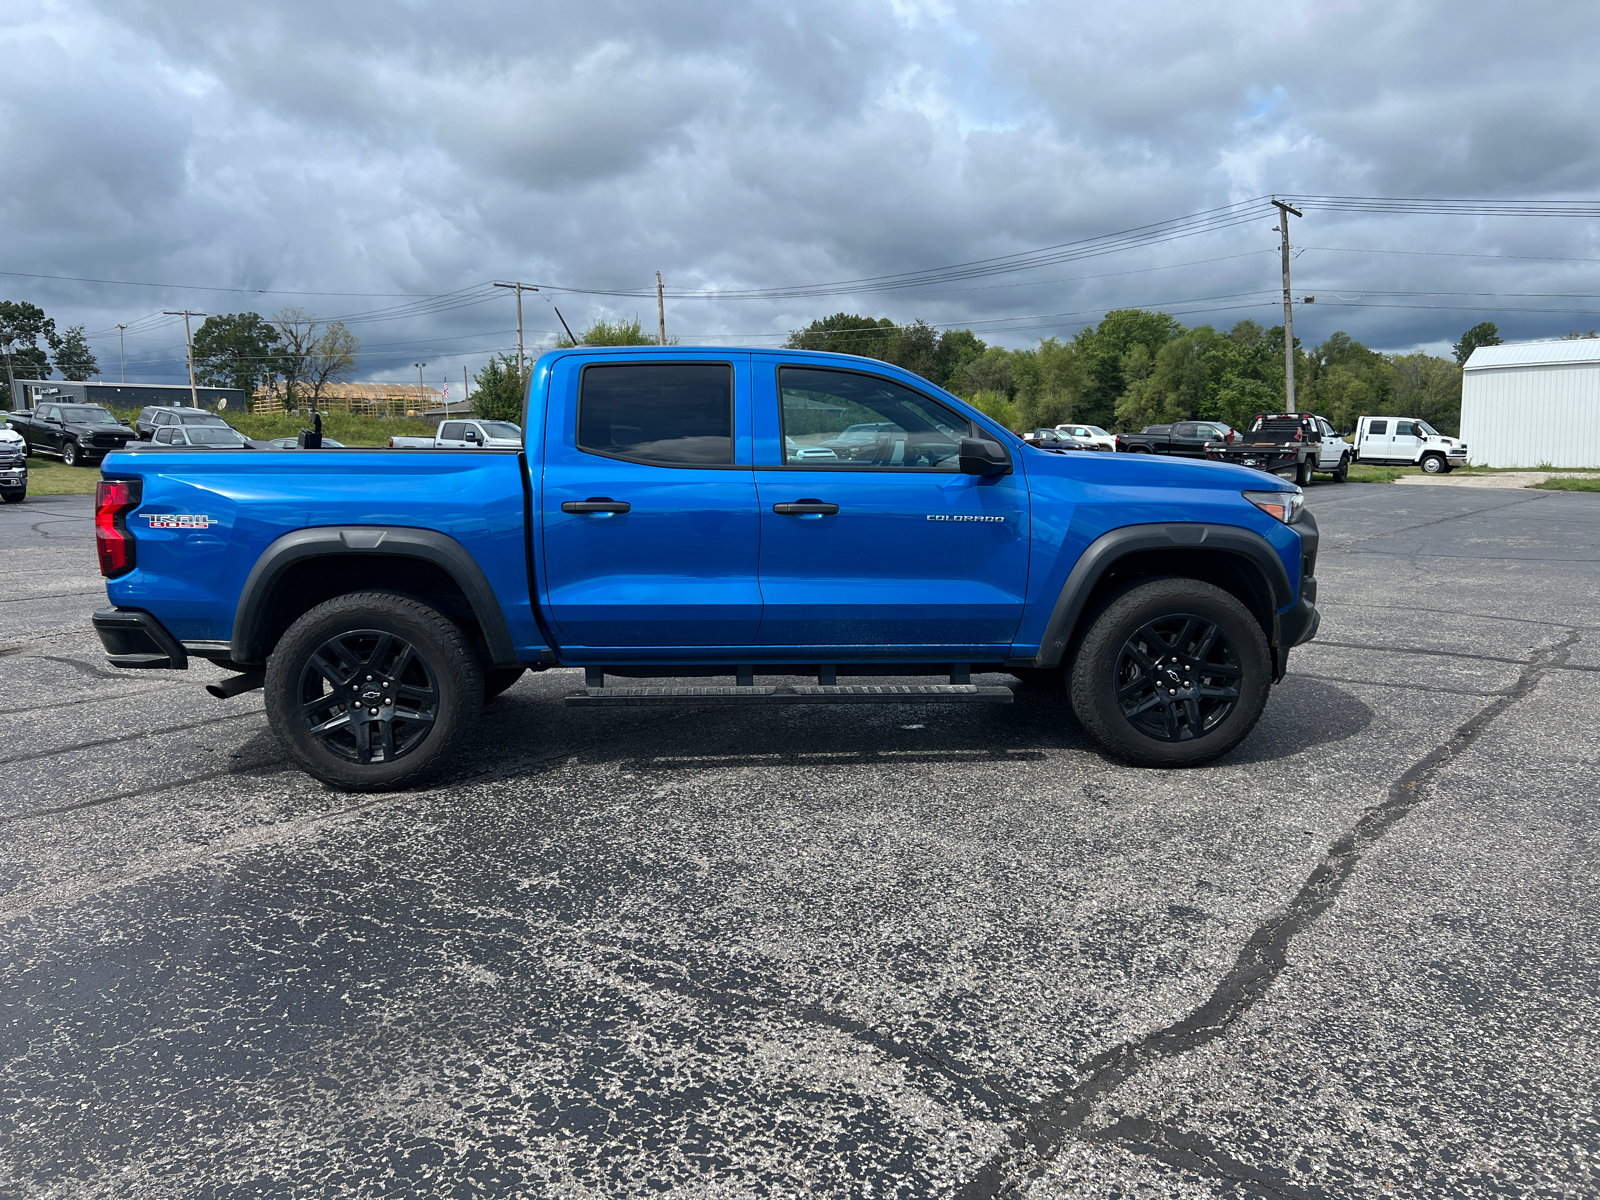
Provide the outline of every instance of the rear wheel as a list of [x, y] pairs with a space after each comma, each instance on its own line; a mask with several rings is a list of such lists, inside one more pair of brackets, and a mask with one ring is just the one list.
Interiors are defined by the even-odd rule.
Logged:
[[1200, 765], [1230, 751], [1253, 729], [1264, 710], [1271, 682], [1271, 656], [1260, 624], [1236, 598], [1213, 585], [1190, 579], [1172, 578], [1149, 582], [1124, 592], [1095, 618], [1070, 669], [1070, 700], [1080, 722], [1110, 754], [1135, 765], [1170, 767]]
[[302, 770], [333, 787], [353, 791], [385, 791], [410, 783], [443, 764], [467, 740], [479, 716], [485, 684], [475, 653], [458, 626], [421, 602], [385, 592], [345, 594], [312, 609], [292, 624], [269, 658], [264, 686], [269, 723]]
[[1311, 483], [1314, 469], [1310, 460], [1301, 461], [1296, 467], [1294, 474], [1294, 481], [1302, 487]]

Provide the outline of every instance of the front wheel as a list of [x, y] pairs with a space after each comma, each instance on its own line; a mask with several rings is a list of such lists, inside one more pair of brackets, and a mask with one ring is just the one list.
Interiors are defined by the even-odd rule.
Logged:
[[477, 721], [484, 696], [484, 677], [473, 649], [455, 623], [419, 601], [389, 593], [369, 592], [339, 596], [312, 609], [292, 624], [268, 659], [265, 682], [266, 709], [271, 726], [302, 770], [333, 787], [350, 791], [382, 791], [409, 784], [441, 765], [467, 741]]
[[12, 491], [6, 491], [0, 494], [4, 499], [4, 503], [18, 503], [26, 500], [26, 488]]
[[76, 467], [82, 462], [81, 452], [77, 444], [70, 440], [64, 443], [62, 450], [63, 464], [69, 467]]
[[1134, 587], [1113, 601], [1095, 618], [1070, 669], [1070, 700], [1077, 719], [1110, 754], [1134, 765], [1158, 767], [1194, 766], [1210, 761], [1233, 749], [1255, 726], [1265, 708], [1271, 680], [1271, 659], [1262, 627], [1239, 600], [1215, 586], [1191, 579], [1165, 578]]
[[1447, 465], [1442, 455], [1436, 454], [1428, 454], [1423, 457], [1420, 465], [1423, 472], [1432, 475], [1444, 474], [1447, 469]]

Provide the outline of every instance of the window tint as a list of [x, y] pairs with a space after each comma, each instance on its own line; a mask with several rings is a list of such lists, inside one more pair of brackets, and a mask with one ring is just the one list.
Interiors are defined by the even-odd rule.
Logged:
[[193, 445], [221, 445], [236, 446], [244, 444], [245, 439], [233, 429], [225, 425], [191, 427], [186, 431], [189, 443]]
[[116, 418], [108, 411], [98, 406], [72, 406], [62, 408], [59, 414], [63, 420], [76, 423], [95, 424], [118, 424]]
[[971, 423], [948, 408], [904, 386], [879, 377], [842, 371], [785, 367], [779, 371], [786, 463], [818, 467], [851, 466], [904, 467], [957, 471], [961, 438], [973, 435]]
[[464, 440], [466, 426], [464, 422], [445, 422], [441, 428], [438, 435], [439, 439], [449, 441], [457, 441]]
[[579, 401], [578, 448], [591, 452], [659, 464], [690, 466], [732, 465], [733, 461], [732, 410], [733, 374], [731, 365], [712, 363], [628, 363], [591, 365], [583, 370]]
[[501, 439], [521, 439], [521, 430], [517, 425], [506, 422], [480, 422], [480, 428], [490, 437]]
[[220, 425], [225, 423], [222, 418], [214, 414], [204, 413], [186, 413], [179, 415], [175, 415], [174, 419], [186, 425]]
[[1415, 423], [1408, 421], [1401, 421], [1396, 423], [1395, 432], [1395, 436], [1417, 436], [1418, 434]]
[[154, 437], [154, 441], [164, 444], [169, 444], [173, 442], [177, 433], [175, 429], [171, 427], [166, 427], [156, 431]]
[[1387, 421], [1379, 421], [1371, 421], [1368, 428], [1369, 435], [1383, 435], [1387, 434]]

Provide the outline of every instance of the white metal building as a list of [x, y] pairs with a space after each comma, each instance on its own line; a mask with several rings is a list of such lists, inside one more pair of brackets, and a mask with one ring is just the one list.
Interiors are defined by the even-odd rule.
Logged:
[[1460, 438], [1467, 443], [1470, 465], [1535, 468], [1540, 466], [1600, 468], [1600, 339], [1578, 339], [1478, 347], [1464, 366]]

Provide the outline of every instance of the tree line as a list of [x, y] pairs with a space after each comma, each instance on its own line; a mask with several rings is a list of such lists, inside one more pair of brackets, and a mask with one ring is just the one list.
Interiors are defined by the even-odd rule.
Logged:
[[[194, 332], [195, 378], [201, 385], [238, 388], [249, 398], [282, 382], [289, 407], [318, 404], [329, 385], [350, 378], [357, 365], [361, 344], [340, 320], [326, 321], [298, 307], [286, 307], [267, 319], [254, 312], [209, 316]], [[95, 356], [90, 350], [81, 324], [58, 334], [55, 321], [37, 306], [25, 301], [0, 301], [0, 349], [9, 348], [12, 370], [16, 378], [47, 379], [56, 371], [66, 380], [83, 381], [102, 373]], [[4, 372], [0, 369], [0, 398], [6, 407], [14, 407]]]
[[[788, 347], [853, 353], [894, 363], [955, 393], [1016, 431], [1074, 422], [1122, 431], [1190, 419], [1218, 420], [1243, 429], [1257, 412], [1280, 411], [1285, 403], [1284, 330], [1243, 319], [1224, 332], [1209, 325], [1187, 327], [1169, 314], [1138, 309], [1115, 310], [1066, 341], [1051, 336], [1022, 351], [987, 345], [969, 329], [938, 330], [922, 319], [908, 325], [841, 312], [790, 334]], [[1494, 322], [1483, 322], [1468, 330], [1453, 348], [1455, 361], [1422, 353], [1394, 355], [1373, 350], [1340, 331], [1310, 349], [1295, 345], [1297, 408], [1326, 416], [1337, 428], [1350, 428], [1362, 414], [1388, 412], [1421, 417], [1446, 433], [1459, 432], [1462, 365], [1477, 346], [1501, 343]]]

